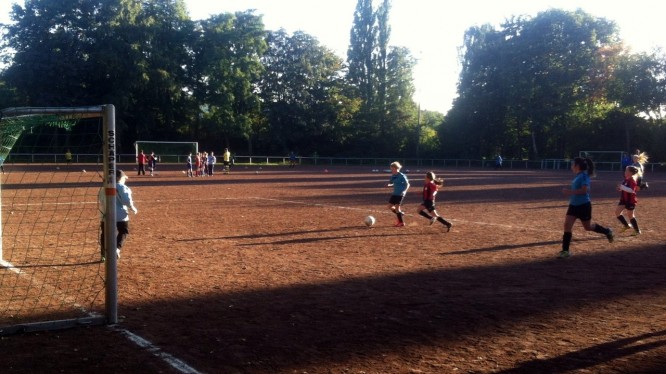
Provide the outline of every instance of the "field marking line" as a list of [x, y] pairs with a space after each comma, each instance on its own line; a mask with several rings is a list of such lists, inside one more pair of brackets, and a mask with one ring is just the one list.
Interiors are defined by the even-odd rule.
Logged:
[[[280, 202], [303, 205], [307, 205], [342, 209], [364, 211], [377, 214], [379, 213], [394, 214], [384, 210], [370, 210], [363, 208], [346, 207], [344, 206], [329, 205], [321, 203], [317, 203], [294, 201], [271, 198], [251, 197], [251, 198], [259, 200], [264, 200]], [[460, 219], [449, 219], [454, 222], [473, 224], [484, 226], [489, 226], [500, 227], [512, 230], [517, 229], [522, 229], [541, 232], [547, 231], [549, 232], [560, 233], [560, 230], [545, 230], [542, 228], [518, 226], [500, 223], [495, 223], [476, 221], [472, 221]], [[416, 217], [416, 214], [406, 213], [403, 215]]]
[[[47, 288], [51, 290], [53, 298], [58, 298], [64, 303], [69, 304], [82, 313], [86, 314], [90, 317], [98, 317], [99, 315], [95, 313], [88, 310], [82, 305], [74, 301], [74, 296], [68, 296], [66, 293], [60, 292], [58, 287], [46, 282], [39, 280], [38, 286], [42, 289]], [[0, 266], [5, 268], [10, 271], [14, 272], [17, 276], [22, 277], [29, 277], [31, 282], [35, 281], [35, 277], [31, 277], [28, 273], [22, 270], [18, 267], [9, 262], [4, 260], [0, 260]]]
[[0, 260], [0, 265], [5, 268], [11, 271], [16, 273], [16, 274], [20, 275], [22, 274], [22, 270], [21, 269], [16, 267], [12, 264], [4, 260]]
[[[125, 329], [120, 329], [115, 324], [112, 328], [121, 333], [133, 343], [149, 352], [166, 363], [174, 369], [183, 374], [203, 374], [181, 360], [163, 351], [152, 343], [145, 339]], [[0, 266], [14, 272], [21, 277], [24, 273], [21, 269], [16, 267], [12, 264], [4, 260], [0, 260]], [[92, 317], [97, 317], [98, 315], [87, 310], [77, 303], [73, 303], [73, 306]], [[63, 301], [68, 302], [68, 297], [64, 297]], [[55, 287], [42, 283], [45, 287], [47, 285], [55, 289]]]
[[110, 328], [121, 333], [129, 340], [141, 348], [145, 349], [156, 357], [160, 359], [179, 372], [185, 374], [203, 374], [200, 372], [183, 361], [170, 354], [165, 352], [161, 349], [146, 339], [135, 334], [124, 328], [119, 328], [115, 325], [109, 327]]

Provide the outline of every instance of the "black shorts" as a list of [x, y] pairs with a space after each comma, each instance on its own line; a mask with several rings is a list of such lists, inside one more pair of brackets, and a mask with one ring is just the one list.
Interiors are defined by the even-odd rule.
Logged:
[[431, 200], [424, 200], [422, 203], [422, 205], [429, 211], [427, 212], [431, 212], [431, 213], [436, 210], [435, 206], [435, 202]]
[[404, 196], [400, 195], [391, 195], [391, 196], [388, 202], [392, 205], [401, 205], [404, 198]]
[[588, 203], [580, 205], [569, 205], [566, 215], [570, 216], [574, 216], [582, 221], [590, 221], [592, 218], [592, 207], [591, 203]]
[[636, 206], [636, 204], [632, 204], [634, 203], [623, 201], [622, 198], [618, 204], [619, 206], [623, 206], [628, 210], [634, 210]]

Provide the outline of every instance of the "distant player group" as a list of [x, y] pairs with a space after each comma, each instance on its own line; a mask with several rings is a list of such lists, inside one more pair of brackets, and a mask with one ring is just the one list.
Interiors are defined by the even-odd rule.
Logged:
[[[217, 159], [212, 150], [210, 153], [206, 152], [200, 152], [193, 156], [191, 152], [186, 159], [186, 172], [187, 177], [196, 177], [213, 176]], [[225, 149], [223, 155], [223, 174], [229, 174], [231, 163], [231, 155], [227, 147]]]
[[[570, 187], [562, 188], [562, 193], [569, 198], [569, 205], [565, 216], [561, 250], [558, 257], [567, 258], [571, 256], [570, 248], [573, 226], [576, 220], [580, 220], [585, 230], [602, 234], [612, 243], [615, 237], [613, 230], [596, 223], [592, 224], [592, 208], [590, 194], [590, 178], [595, 175], [595, 166], [593, 161], [589, 158], [576, 157], [571, 164], [571, 170], [575, 175]], [[617, 185], [617, 190], [620, 194], [620, 199], [615, 212], [615, 216], [622, 226], [622, 231], [633, 230], [632, 235], [637, 236], [641, 234], [635, 211], [638, 202], [637, 194], [642, 188], [647, 190], [648, 186], [643, 177], [645, 164], [648, 160], [648, 155], [644, 152], [638, 152], [632, 157], [633, 163], [625, 167], [623, 181]], [[453, 226], [451, 222], [440, 216], [435, 207], [435, 199], [439, 186], [443, 185], [443, 180], [436, 177], [434, 172], [430, 171], [425, 174], [422, 196], [423, 200], [418, 209], [417, 213], [427, 219], [430, 225], [439, 222], [446, 227], [448, 233]], [[403, 166], [398, 162], [390, 163], [391, 175], [388, 185], [393, 190], [388, 202], [389, 209], [396, 215], [397, 220], [393, 226], [400, 227], [405, 227], [404, 214], [402, 210], [402, 204], [410, 184], [406, 175], [400, 171]], [[369, 216], [366, 220], [367, 225], [372, 226], [375, 222], [374, 217]]]
[[150, 176], [154, 176], [155, 171], [157, 167], [157, 164], [160, 158], [152, 151], [150, 155], [146, 155], [142, 149], [137, 156], [137, 161], [138, 171], [137, 175], [146, 175], [146, 164], [150, 172]]
[[[197, 152], [194, 156], [191, 152], [186, 158], [185, 170], [183, 172], [188, 177], [196, 177], [213, 176], [215, 171], [215, 166], [218, 160], [212, 151], [210, 152]], [[137, 156], [138, 175], [145, 175], [147, 166], [151, 176], [155, 175], [159, 158], [153, 151], [150, 155], [146, 155], [142, 149]], [[223, 155], [223, 170], [224, 174], [229, 174], [231, 165], [231, 152], [225, 147]]]
[[198, 177], [213, 176], [214, 174], [215, 165], [218, 160], [212, 151], [210, 153], [206, 152], [199, 152], [194, 155], [191, 152], [188, 156], [186, 160], [186, 173], [187, 177]]

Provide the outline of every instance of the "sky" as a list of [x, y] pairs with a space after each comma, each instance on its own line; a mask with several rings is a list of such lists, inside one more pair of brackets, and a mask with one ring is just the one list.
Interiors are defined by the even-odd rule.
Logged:
[[[389, 20], [391, 31], [390, 45], [408, 47], [418, 62], [414, 70], [414, 80], [416, 88], [415, 99], [422, 109], [447, 113], [456, 95], [456, 86], [460, 70], [458, 50], [462, 44], [464, 33], [469, 27], [490, 24], [496, 27], [511, 16], [533, 16], [540, 12], [554, 8], [572, 11], [580, 8], [593, 16], [615, 21], [619, 25], [621, 38], [636, 52], [648, 52], [657, 46], [666, 49], [666, 34], [661, 26], [666, 9], [666, 1], [644, 0], [635, 0], [628, 3], [603, 0], [470, 0], [453, 3], [434, 0], [392, 0], [392, 7]], [[283, 28], [288, 32], [303, 31], [317, 38], [322, 45], [330, 49], [344, 59], [348, 48], [350, 32], [357, 0], [185, 0], [191, 19], [204, 19], [215, 14], [255, 9], [257, 15], [262, 15], [266, 30], [275, 30]], [[23, 0], [0, 0], [0, 22], [7, 22], [12, 3], [23, 4]]]

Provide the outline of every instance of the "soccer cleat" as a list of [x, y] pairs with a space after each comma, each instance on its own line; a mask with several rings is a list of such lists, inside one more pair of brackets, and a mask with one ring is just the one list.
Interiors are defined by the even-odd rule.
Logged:
[[640, 230], [632, 232], [631, 236], [632, 235], [633, 236], [637, 236], [641, 235], [641, 231]]
[[623, 233], [628, 230], [634, 227], [631, 226], [633, 225], [626, 225], [628, 226], [624, 226], [621, 228], [621, 232]]
[[614, 239], [614, 235], [613, 230], [609, 228], [607, 233], [606, 236], [609, 242], [609, 243], [613, 243]]
[[394, 224], [394, 227], [403, 227], [405, 226], [404, 222], [398, 222]]
[[453, 225], [452, 223], [447, 223], [445, 224], [447, 228], [447, 232], [451, 232], [450, 231]]
[[432, 217], [429, 221], [429, 225], [433, 225], [436, 222], [437, 218], [438, 217]]
[[568, 251], [562, 250], [557, 257], [562, 259], [570, 257], [570, 252]]

